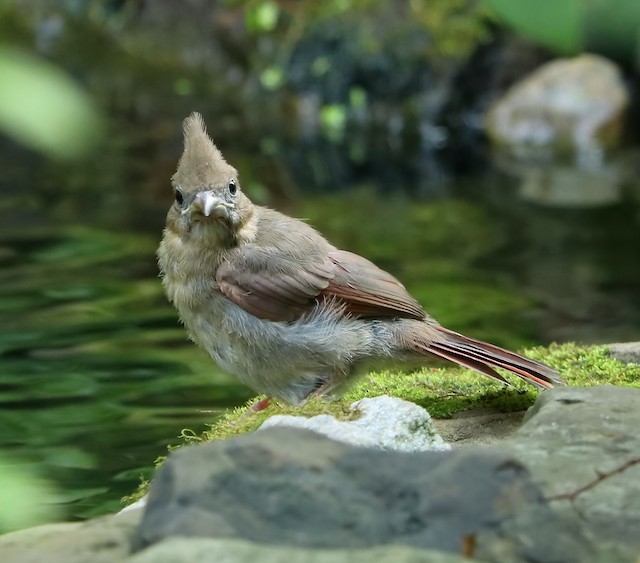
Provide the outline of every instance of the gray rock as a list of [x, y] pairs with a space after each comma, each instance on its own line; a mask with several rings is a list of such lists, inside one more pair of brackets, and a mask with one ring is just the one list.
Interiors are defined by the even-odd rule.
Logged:
[[317, 549], [267, 545], [234, 539], [170, 538], [134, 555], [130, 555], [130, 539], [138, 523], [141, 512], [124, 515], [119, 514], [98, 518], [85, 523], [66, 523], [45, 525], [0, 536], [0, 560], [4, 563], [197, 563], [212, 561], [219, 563], [278, 563], [285, 561], [311, 563], [367, 563], [374, 561], [381, 563], [462, 563], [469, 560], [460, 555], [395, 545], [358, 549]]
[[200, 563], [213, 560], [217, 563], [282, 563], [283, 561], [312, 563], [465, 563], [470, 560], [459, 555], [394, 545], [359, 549], [310, 549], [267, 545], [238, 540], [187, 538], [172, 538], [154, 545], [131, 558], [129, 563]]
[[118, 563], [126, 560], [130, 550], [130, 538], [141, 517], [140, 511], [134, 511], [128, 514], [104, 517], [80, 523], [71, 523], [49, 524], [7, 534], [0, 536], [0, 561], [8, 563]]
[[[58, 562], [139, 563], [184, 562], [214, 560], [218, 563], [271, 562], [286, 560], [316, 563], [373, 561], [454, 563], [461, 560], [461, 551], [487, 562], [582, 562], [633, 563], [640, 552], [640, 438], [640, 389], [606, 387], [560, 388], [544, 392], [527, 414], [523, 426], [500, 444], [500, 451], [471, 447], [452, 452], [401, 453], [352, 447], [303, 430], [276, 428], [230, 440], [181, 450], [172, 454], [152, 485], [149, 507], [139, 526], [140, 509], [83, 523], [49, 525], [0, 536], [0, 560], [15, 563]], [[471, 426], [487, 424], [493, 429], [494, 414], [479, 412], [459, 419]], [[458, 426], [454, 433], [463, 442], [484, 440]], [[144, 548], [131, 556], [130, 547]]]
[[612, 357], [625, 363], [635, 363], [640, 364], [640, 342], [627, 342], [625, 343], [616, 343], [608, 345], [609, 351]]
[[359, 418], [349, 421], [340, 421], [329, 415], [321, 415], [310, 417], [276, 415], [266, 420], [260, 428], [264, 429], [279, 426], [303, 428], [317, 432], [338, 441], [358, 446], [401, 451], [425, 451], [432, 450], [443, 451], [452, 448], [438, 434], [431, 417], [426, 410], [413, 403], [388, 396], [380, 396], [373, 398], [366, 398], [351, 404], [351, 410], [357, 410], [360, 414]]
[[[565, 562], [594, 560], [595, 548], [581, 530], [579, 521], [556, 517], [522, 465], [504, 454], [471, 448], [453, 452], [404, 453], [351, 447], [305, 430], [275, 428], [221, 442], [186, 448], [173, 453], [158, 472], [151, 486], [148, 505], [133, 542], [136, 551], [173, 536], [220, 538], [240, 538], [259, 543], [304, 548], [363, 548], [392, 544], [460, 553], [462, 546], [471, 541], [476, 556], [492, 561]], [[555, 541], [534, 541], [542, 532]]]
[[525, 415], [525, 411], [511, 412], [499, 412], [488, 409], [475, 409], [456, 413], [449, 419], [434, 420], [436, 429], [445, 441], [457, 447], [466, 446], [489, 445], [498, 445], [516, 431], [522, 424], [522, 420]]
[[534, 479], [556, 511], [584, 523], [593, 535], [601, 541], [612, 542], [631, 555], [640, 551], [640, 389], [608, 386], [585, 388], [560, 387], [543, 393], [527, 414], [524, 425], [500, 448], [514, 455], [528, 467]]
[[623, 119], [630, 98], [621, 73], [615, 64], [600, 56], [586, 54], [570, 59], [557, 60], [546, 64], [512, 87], [488, 112], [486, 126], [489, 135], [495, 143], [522, 157], [538, 156], [542, 154], [547, 156], [577, 152], [588, 154], [594, 150], [600, 150], [618, 145], [622, 134]]

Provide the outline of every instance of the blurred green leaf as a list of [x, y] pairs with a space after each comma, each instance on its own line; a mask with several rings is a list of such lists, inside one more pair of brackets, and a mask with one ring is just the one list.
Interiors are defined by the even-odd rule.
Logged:
[[59, 516], [60, 508], [54, 504], [54, 493], [48, 484], [35, 475], [28, 464], [15, 461], [4, 457], [0, 457], [0, 533], [21, 529], [50, 521]]
[[320, 111], [320, 123], [325, 133], [330, 140], [337, 143], [343, 139], [347, 119], [346, 110], [344, 106], [337, 104], [330, 104], [322, 107]]
[[174, 90], [178, 95], [185, 96], [192, 94], [194, 87], [193, 83], [190, 79], [186, 78], [180, 78], [175, 81], [173, 86]]
[[254, 32], [269, 32], [274, 30], [277, 25], [279, 17], [279, 7], [275, 2], [268, 0], [251, 5], [246, 12], [247, 16], [247, 27]]
[[357, 110], [361, 110], [367, 107], [367, 92], [363, 89], [359, 87], [354, 87], [349, 90], [349, 101], [352, 108]]
[[261, 74], [260, 78], [261, 82], [265, 89], [270, 90], [274, 90], [278, 89], [281, 85], [283, 81], [283, 74], [282, 69], [272, 66], [265, 69]]
[[87, 154], [95, 145], [102, 133], [101, 119], [89, 96], [63, 72], [51, 64], [22, 52], [5, 47], [0, 47], [0, 128], [19, 142], [58, 158], [76, 158]]
[[535, 1], [527, 0], [485, 0], [486, 4], [496, 14], [498, 18], [527, 36], [562, 53], [571, 54], [578, 52], [582, 44], [582, 21], [583, 4], [582, 0], [539, 0]]
[[330, 58], [326, 56], [318, 56], [313, 62], [311, 67], [311, 71], [312, 75], [318, 77], [322, 76], [326, 74], [330, 71], [332, 66]]
[[633, 63], [640, 63], [640, 2], [636, 0], [582, 0], [584, 15], [584, 50], [602, 54], [620, 61], [629, 61]]

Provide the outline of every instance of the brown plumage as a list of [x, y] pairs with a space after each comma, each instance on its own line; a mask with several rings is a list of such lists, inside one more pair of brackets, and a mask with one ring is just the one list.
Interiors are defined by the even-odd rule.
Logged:
[[307, 224], [269, 209], [253, 205], [241, 191], [236, 170], [226, 162], [207, 134], [201, 117], [195, 113], [184, 121], [185, 149], [173, 179], [176, 201], [167, 215], [167, 226], [158, 254], [165, 288], [192, 337], [223, 367], [256, 390], [294, 403], [304, 400], [309, 394], [330, 391], [369, 360], [410, 361], [433, 356], [451, 361], [506, 383], [495, 368], [501, 368], [541, 388], [561, 383], [557, 373], [549, 367], [506, 350], [450, 331], [431, 318], [398, 280], [363, 257], [335, 247]]

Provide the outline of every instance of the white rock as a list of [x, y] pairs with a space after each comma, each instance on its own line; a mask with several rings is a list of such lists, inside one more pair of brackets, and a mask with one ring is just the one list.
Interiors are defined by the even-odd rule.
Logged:
[[132, 511], [143, 509], [147, 503], [147, 499], [148, 495], [145, 495], [133, 503], [127, 506], [120, 510], [117, 514], [121, 514], [126, 513]]
[[424, 409], [413, 403], [387, 396], [381, 396], [373, 398], [366, 398], [352, 404], [350, 409], [359, 411], [362, 415], [354, 421], [340, 421], [329, 415], [321, 415], [310, 417], [276, 415], [266, 420], [260, 428], [261, 429], [277, 426], [286, 426], [304, 428], [315, 431], [335, 440], [358, 446], [403, 451], [450, 450], [451, 446], [438, 435], [429, 413]]

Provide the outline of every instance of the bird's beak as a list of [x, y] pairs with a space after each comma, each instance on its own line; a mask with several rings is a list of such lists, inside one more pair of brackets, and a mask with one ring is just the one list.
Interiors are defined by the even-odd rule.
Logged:
[[229, 218], [229, 212], [228, 210], [229, 204], [214, 194], [210, 191], [204, 191], [199, 193], [198, 193], [192, 203], [191, 209], [200, 213], [206, 217], [217, 218]]

